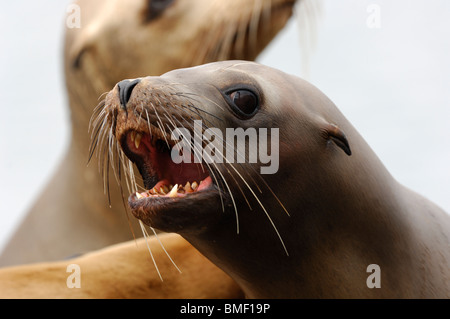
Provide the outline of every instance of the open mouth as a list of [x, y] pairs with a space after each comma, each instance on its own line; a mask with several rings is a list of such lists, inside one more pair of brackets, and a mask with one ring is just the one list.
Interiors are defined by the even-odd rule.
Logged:
[[131, 130], [127, 131], [121, 139], [121, 143], [123, 151], [131, 161], [135, 163], [143, 179], [143, 183], [146, 190], [142, 192], [136, 192], [130, 196], [129, 201], [132, 202], [134, 207], [152, 204], [154, 210], [158, 204], [164, 203], [166, 205], [172, 201], [184, 200], [199, 193], [205, 192], [213, 190], [213, 182], [206, 166], [201, 163], [194, 163], [194, 154], [191, 154], [191, 162], [187, 162], [175, 163], [172, 159], [172, 152], [176, 142], [173, 141], [157, 128], [152, 127], [150, 132], [146, 132]]

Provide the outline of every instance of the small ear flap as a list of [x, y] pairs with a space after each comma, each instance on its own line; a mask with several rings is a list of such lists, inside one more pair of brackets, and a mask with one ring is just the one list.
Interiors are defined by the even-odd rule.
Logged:
[[344, 132], [337, 126], [333, 124], [328, 124], [326, 128], [325, 129], [326, 138], [332, 141], [339, 147], [349, 156], [352, 154], [347, 138]]

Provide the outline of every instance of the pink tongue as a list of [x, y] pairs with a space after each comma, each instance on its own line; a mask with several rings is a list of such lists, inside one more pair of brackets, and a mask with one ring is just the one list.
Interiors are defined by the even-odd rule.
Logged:
[[209, 176], [203, 180], [200, 184], [197, 190], [198, 191], [200, 191], [209, 187], [212, 183], [212, 178]]

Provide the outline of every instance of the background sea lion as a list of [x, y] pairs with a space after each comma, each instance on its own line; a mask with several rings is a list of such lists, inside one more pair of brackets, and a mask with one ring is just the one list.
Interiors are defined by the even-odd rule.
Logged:
[[[110, 188], [111, 209], [105, 206], [104, 186], [96, 164], [86, 167], [90, 137], [88, 131], [89, 120], [100, 95], [108, 90], [118, 81], [125, 78], [151, 74], [157, 75], [173, 69], [221, 59], [235, 58], [254, 59], [285, 24], [291, 15], [295, 0], [210, 1], [206, 0], [146, 1], [142, 0], [124, 1], [82, 1], [75, 2], [80, 6], [82, 28], [66, 29], [64, 56], [64, 66], [71, 116], [71, 138], [70, 145], [59, 167], [5, 248], [0, 260], [0, 265], [7, 265], [58, 259], [77, 253], [81, 253], [132, 238], [133, 233], [127, 225], [127, 217], [123, 210], [122, 196], [117, 188]], [[135, 222], [132, 229], [140, 231]]]
[[[200, 298], [239, 298], [243, 296], [241, 291], [237, 284], [192, 247], [185, 245], [185, 241], [174, 235], [158, 235], [166, 250], [172, 251], [172, 257], [177, 256], [176, 265], [182, 271], [182, 275], [176, 270], [161, 248], [156, 238], [151, 239], [148, 243], [159, 266], [164, 281], [160, 280], [153, 267], [147, 249], [147, 244], [144, 239], [117, 244], [73, 259], [61, 261], [9, 267], [0, 269], [0, 298], [16, 299], [31, 298], [61, 298], [66, 299], [83, 298], [110, 298], [114, 299], [139, 298], [187, 298], [191, 299]], [[79, 277], [74, 279], [75, 272], [71, 265], [76, 265]]]
[[[100, 131], [97, 146], [102, 154], [101, 140], [124, 161], [119, 149], [136, 165], [143, 178], [143, 190], [132, 184], [137, 193], [129, 196], [129, 204], [134, 215], [145, 223], [160, 230], [179, 233], [203, 254], [232, 277], [250, 298], [450, 298], [450, 217], [435, 204], [398, 183], [391, 175], [364, 140], [330, 100], [314, 86], [298, 78], [259, 64], [242, 61], [228, 61], [208, 64], [200, 67], [172, 71], [160, 77], [147, 77], [132, 81], [122, 81], [108, 94], [95, 122]], [[202, 171], [197, 164], [171, 164], [169, 155], [175, 144], [169, 141], [171, 132], [180, 127], [193, 131], [192, 120], [202, 120], [205, 128], [256, 128], [279, 127], [279, 169], [277, 173], [261, 176], [258, 172], [261, 164], [228, 164], [207, 165], [204, 158]], [[381, 268], [381, 289], [369, 289], [367, 267], [374, 264]], [[186, 186], [167, 192], [153, 188], [185, 183], [203, 180], [203, 186], [189, 193]]]

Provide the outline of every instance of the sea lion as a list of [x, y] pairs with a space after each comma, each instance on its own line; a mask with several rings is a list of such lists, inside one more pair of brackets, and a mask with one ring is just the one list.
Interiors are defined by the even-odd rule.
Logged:
[[[64, 67], [71, 121], [71, 141], [60, 165], [5, 248], [0, 259], [0, 266], [61, 259], [74, 254], [82, 253], [133, 238], [141, 232], [137, 223], [128, 221], [123, 209], [123, 200], [119, 188], [111, 187], [107, 196], [97, 165], [86, 166], [90, 141], [89, 124], [93, 108], [98, 104], [100, 95], [110, 90], [113, 85], [121, 79], [146, 75], [159, 75], [170, 70], [217, 60], [234, 58], [254, 59], [283, 27], [291, 15], [295, 0], [236, 0], [222, 1], [200, 0], [142, 0], [120, 1], [101, 0], [97, 1], [80, 0], [76, 2], [80, 9], [80, 28], [66, 29], [64, 53]], [[109, 201], [111, 208], [104, 204]]]
[[[116, 174], [123, 176], [127, 171], [131, 193], [128, 202], [134, 216], [148, 225], [164, 231], [178, 233], [237, 282], [248, 298], [447, 298], [450, 294], [450, 217], [435, 204], [398, 183], [390, 174], [365, 141], [338, 109], [320, 90], [298, 77], [255, 63], [243, 61], [226, 61], [185, 69], [175, 70], [158, 77], [147, 77], [119, 82], [105, 98], [104, 105], [99, 108], [94, 124], [97, 132], [93, 146], [116, 166]], [[252, 140], [246, 140], [246, 149], [239, 154], [247, 160], [242, 164], [227, 158], [225, 148], [239, 144], [224, 137], [228, 128], [257, 129], [262, 134], [264, 128], [278, 128], [280, 133], [270, 135], [266, 145], [258, 144], [258, 150], [248, 151]], [[278, 151], [278, 169], [273, 174], [261, 174], [260, 169], [268, 164], [260, 150]], [[201, 134], [200, 144], [191, 140], [198, 122]], [[133, 164], [138, 168], [143, 183], [134, 183]], [[256, 163], [249, 162], [254, 151], [261, 156]], [[376, 280], [376, 285], [371, 285], [372, 274]]]
[[158, 235], [166, 250], [170, 251], [175, 264], [182, 273], [177, 270], [161, 248], [158, 240], [154, 236], [148, 243], [153, 255], [158, 262], [163, 282], [154, 270], [145, 239], [121, 243], [72, 259], [59, 261], [9, 267], [0, 269], [0, 298], [16, 299], [35, 298], [62, 298], [66, 299], [79, 298], [111, 298], [115, 299], [122, 298], [190, 298], [242, 298], [242, 293], [237, 284], [190, 245], [186, 245], [184, 240], [173, 234]]

